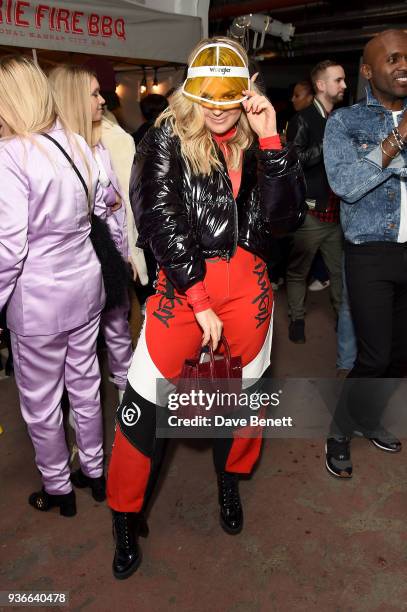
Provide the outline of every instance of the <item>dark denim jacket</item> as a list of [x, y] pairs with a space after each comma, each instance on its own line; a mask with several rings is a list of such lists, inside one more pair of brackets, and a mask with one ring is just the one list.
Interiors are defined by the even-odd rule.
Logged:
[[[341, 222], [345, 237], [349, 241], [356, 244], [372, 241], [397, 241], [400, 219], [401, 177], [407, 177], [407, 151], [397, 156], [386, 169], [382, 169], [382, 153], [380, 147], [380, 141], [385, 138], [394, 127], [392, 112], [384, 108], [373, 95], [369, 86], [366, 91], [366, 99], [350, 107], [338, 109], [329, 118], [326, 126], [323, 146], [325, 167], [331, 188], [341, 199]], [[407, 105], [407, 97], [404, 101], [404, 109]]]

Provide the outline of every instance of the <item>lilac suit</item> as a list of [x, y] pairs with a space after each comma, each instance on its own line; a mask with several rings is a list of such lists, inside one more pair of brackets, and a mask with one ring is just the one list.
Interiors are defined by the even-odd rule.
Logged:
[[[132, 355], [132, 346], [128, 320], [129, 302], [123, 306], [112, 309], [102, 314], [101, 327], [107, 346], [109, 369], [115, 385], [122, 391], [126, 388], [127, 373], [131, 363]], [[128, 248], [127, 235], [126, 212], [122, 193], [111, 164], [109, 153], [100, 142], [96, 147], [96, 151], [100, 158], [110, 183], [109, 187], [102, 187], [104, 200], [107, 206], [107, 222], [116, 246], [126, 261], [128, 260]], [[117, 210], [111, 213], [110, 208], [115, 205], [117, 195], [122, 198], [122, 206]]]
[[[34, 135], [29, 139], [5, 139], [0, 142], [0, 167], [2, 187], [0, 191], [0, 309], [8, 302], [7, 323], [10, 330], [22, 413], [35, 449], [36, 464], [42, 474], [45, 490], [51, 494], [67, 494], [71, 489], [68, 462], [69, 457], [62, 421], [61, 398], [65, 384], [75, 420], [81, 467], [89, 477], [99, 477], [103, 470], [102, 423], [99, 392], [100, 374], [96, 353], [96, 342], [100, 317], [105, 297], [100, 265], [89, 238], [90, 229], [87, 199], [82, 185], [65, 158], [55, 145], [40, 135]], [[89, 170], [91, 193], [95, 194], [95, 213], [105, 217], [106, 211], [102, 191], [98, 185], [98, 170], [90, 150], [80, 136], [74, 136], [83, 153], [83, 158], [75, 146], [71, 146], [58, 121], [49, 133], [70, 153], [86, 181]]]

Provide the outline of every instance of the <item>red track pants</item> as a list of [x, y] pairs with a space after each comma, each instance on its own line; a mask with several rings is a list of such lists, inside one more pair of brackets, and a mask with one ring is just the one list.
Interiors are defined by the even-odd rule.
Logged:
[[[164, 442], [155, 437], [156, 378], [174, 379], [179, 376], [185, 359], [195, 355], [201, 343], [202, 331], [184, 295], [179, 294], [160, 270], [157, 285], [157, 293], [147, 300], [146, 318], [128, 375], [128, 384], [118, 414], [118, 422], [108, 474], [108, 505], [115, 510], [125, 512], [138, 512], [143, 508], [156, 479], [156, 469], [160, 462], [160, 453]], [[265, 263], [258, 257], [238, 247], [233, 258], [228, 262], [222, 259], [208, 260], [204, 283], [211, 300], [211, 306], [223, 322], [225, 335], [233, 355], [241, 355], [243, 364], [243, 378], [259, 379], [270, 363], [272, 324], [272, 293]], [[259, 456], [261, 445], [261, 431], [255, 438], [239, 437], [238, 430], [232, 439], [214, 439], [214, 460], [216, 470], [246, 474], [250, 473]], [[140, 412], [134, 426], [126, 426], [120, 416], [126, 406], [136, 404]]]

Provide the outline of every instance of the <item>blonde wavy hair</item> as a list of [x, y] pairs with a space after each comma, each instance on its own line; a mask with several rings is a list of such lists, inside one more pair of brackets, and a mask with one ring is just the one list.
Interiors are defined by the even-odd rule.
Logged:
[[[0, 59], [0, 115], [10, 129], [12, 136], [26, 138], [32, 141], [31, 135], [49, 132], [58, 118], [66, 134], [71, 151], [75, 150], [83, 160], [87, 173], [87, 181], [89, 193], [88, 198], [89, 211], [91, 207], [91, 170], [85, 155], [73, 136], [68, 123], [61, 115], [52, 91], [49, 80], [39, 66], [30, 58], [23, 56], [6, 56]], [[50, 155], [48, 150], [36, 139], [35, 144], [48, 158], [57, 171], [57, 156]]]
[[[167, 121], [170, 125], [174, 135], [178, 136], [181, 146], [181, 153], [193, 173], [207, 175], [216, 169], [220, 169], [222, 165], [213, 142], [210, 130], [206, 127], [201, 104], [188, 99], [182, 92], [179, 87], [171, 97], [168, 108], [157, 118], [155, 125], [160, 126], [162, 122]], [[242, 112], [236, 126], [237, 130], [235, 135], [228, 142], [228, 163], [232, 169], [237, 169], [241, 161], [241, 152], [249, 148], [253, 141], [254, 136], [244, 112]], [[215, 52], [213, 48], [205, 49], [202, 54], [199, 54], [200, 49], [211, 43], [224, 43], [234, 48], [248, 63], [247, 54], [241, 45], [235, 41], [226, 37], [215, 37], [201, 40], [191, 53], [189, 59], [189, 64], [196, 54], [195, 66], [215, 63]], [[241, 65], [241, 59], [229, 49], [223, 48], [221, 54], [219, 65]], [[251, 88], [259, 91], [252, 83]], [[240, 79], [229, 79], [234, 82]]]
[[21, 56], [5, 56], [0, 61], [0, 115], [10, 129], [13, 136], [28, 137], [33, 134], [49, 131], [57, 119], [57, 110], [48, 81], [44, 73], [31, 59]]
[[91, 148], [99, 143], [101, 136], [101, 122], [93, 122], [91, 114], [91, 103], [90, 99], [91, 91], [91, 81], [93, 77], [96, 78], [96, 74], [92, 71], [82, 66], [65, 64], [57, 67], [52, 70], [49, 75], [49, 79], [56, 102], [59, 114], [72, 131], [82, 136]]

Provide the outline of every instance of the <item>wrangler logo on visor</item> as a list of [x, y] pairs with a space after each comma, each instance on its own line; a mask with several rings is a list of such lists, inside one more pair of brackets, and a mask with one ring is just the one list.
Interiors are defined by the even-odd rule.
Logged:
[[209, 69], [211, 73], [215, 72], [216, 73], [220, 73], [224, 75], [226, 73], [230, 73], [231, 71], [231, 69], [227, 67], [210, 67]]
[[242, 94], [242, 90], [250, 90], [250, 77], [248, 68], [245, 60], [236, 48], [225, 43], [215, 43], [203, 46], [195, 55], [187, 72], [187, 77], [182, 87], [182, 91], [185, 96], [202, 103], [217, 106], [235, 106], [248, 98]]

